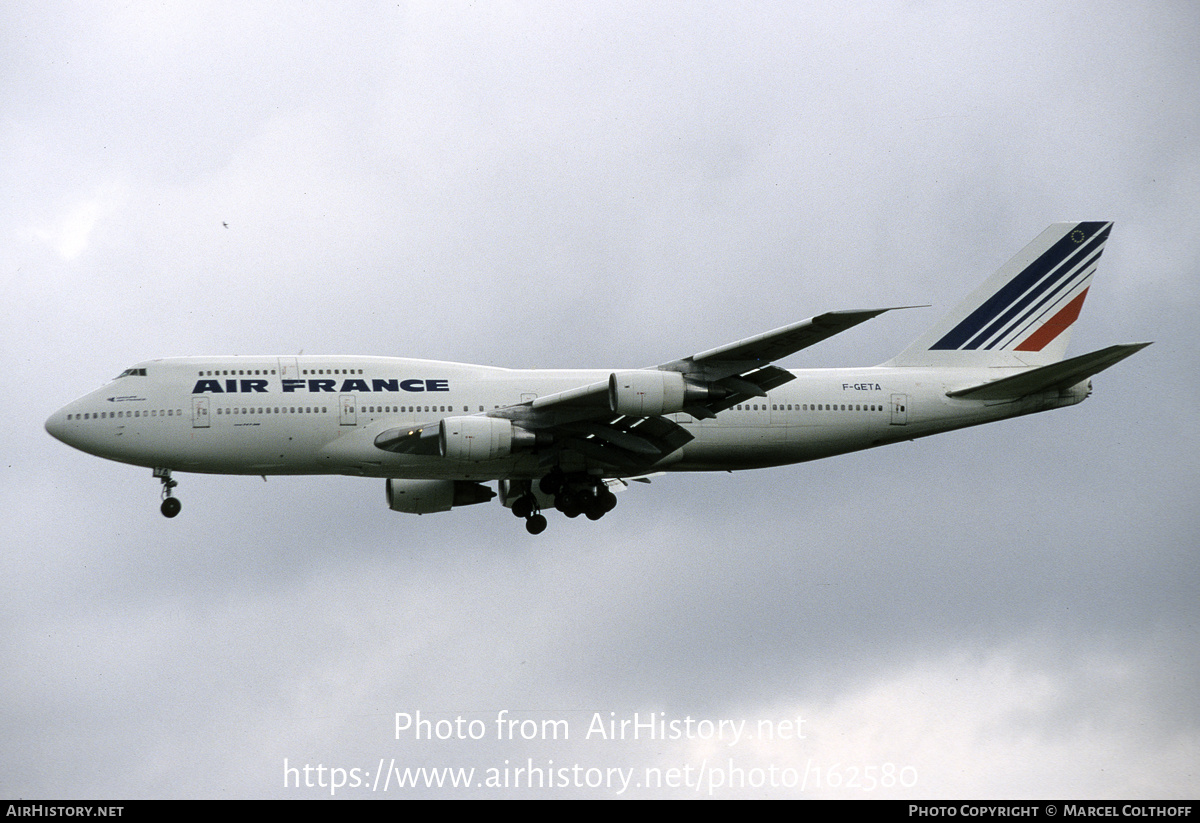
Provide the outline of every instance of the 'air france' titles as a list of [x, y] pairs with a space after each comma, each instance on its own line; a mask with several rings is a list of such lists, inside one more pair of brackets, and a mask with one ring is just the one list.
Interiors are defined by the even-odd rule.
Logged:
[[[369, 381], [362, 379], [344, 379], [339, 389], [336, 379], [282, 379], [281, 384], [283, 393], [293, 393], [298, 391], [335, 393], [406, 392], [438, 392], [449, 391], [448, 379], [373, 379]], [[201, 379], [195, 384], [192, 393], [267, 393], [269, 380], [263, 379]]]

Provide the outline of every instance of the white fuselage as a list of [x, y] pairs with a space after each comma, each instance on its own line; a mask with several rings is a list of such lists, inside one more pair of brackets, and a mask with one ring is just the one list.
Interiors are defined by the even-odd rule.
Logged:
[[[149, 361], [56, 412], [45, 425], [52, 435], [85, 452], [129, 464], [188, 472], [232, 474], [340, 474], [390, 478], [484, 480], [537, 477], [546, 470], [534, 454], [518, 454], [485, 462], [465, 462], [427, 455], [397, 454], [382, 450], [373, 443], [380, 433], [398, 426], [432, 423], [451, 415], [476, 415], [607, 379], [612, 370], [515, 370], [446, 362], [381, 357], [291, 356], [179, 358]], [[795, 371], [793, 381], [702, 421], [683, 413], [668, 415], [695, 438], [654, 465], [656, 471], [731, 470], [775, 466], [811, 460], [1080, 402], [1088, 394], [1088, 383], [1007, 403], [948, 398], [946, 391], [1003, 375], [1005, 370], [869, 367]]]

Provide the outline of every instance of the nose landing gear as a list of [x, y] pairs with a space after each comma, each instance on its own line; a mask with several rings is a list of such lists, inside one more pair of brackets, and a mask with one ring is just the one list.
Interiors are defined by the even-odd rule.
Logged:
[[162, 492], [163, 499], [160, 509], [164, 517], [172, 518], [179, 514], [182, 506], [180, 501], [174, 497], [172, 490], [179, 484], [171, 476], [171, 469], [155, 468], [153, 476], [160, 479], [163, 487]]

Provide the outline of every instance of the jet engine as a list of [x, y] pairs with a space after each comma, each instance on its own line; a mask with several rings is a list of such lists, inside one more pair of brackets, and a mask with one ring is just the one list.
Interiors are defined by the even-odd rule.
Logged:
[[451, 459], [479, 462], [507, 457], [516, 449], [532, 447], [537, 442], [534, 434], [517, 426], [507, 419], [474, 416], [466, 417], [449, 417], [441, 420], [439, 426], [439, 451], [442, 456]]
[[710, 394], [707, 387], [690, 382], [679, 372], [656, 370], [638, 370], [612, 373], [609, 380], [609, 405], [612, 412], [637, 417], [677, 413], [692, 403], [704, 400]]
[[488, 502], [496, 496], [496, 492], [487, 486], [469, 481], [447, 480], [417, 480], [387, 479], [386, 484], [386, 494], [388, 505], [392, 510], [406, 513], [421, 514], [448, 511], [453, 507]]

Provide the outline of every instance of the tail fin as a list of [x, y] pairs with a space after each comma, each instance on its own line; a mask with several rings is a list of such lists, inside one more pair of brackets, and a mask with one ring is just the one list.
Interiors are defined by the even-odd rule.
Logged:
[[1073, 323], [1077, 318], [1113, 223], [1109, 222], [1054, 223], [1001, 268], [937, 324], [884, 366], [1041, 366], [1060, 361], [1064, 356]]

